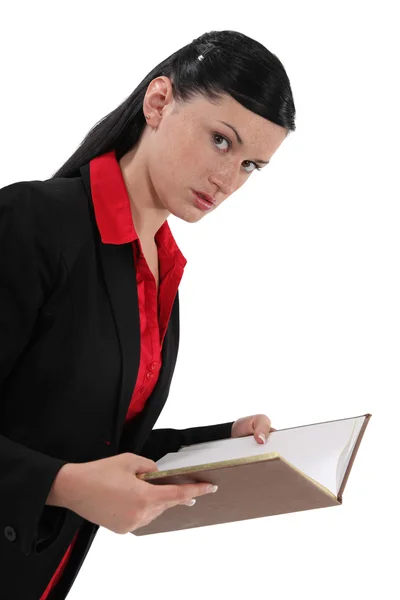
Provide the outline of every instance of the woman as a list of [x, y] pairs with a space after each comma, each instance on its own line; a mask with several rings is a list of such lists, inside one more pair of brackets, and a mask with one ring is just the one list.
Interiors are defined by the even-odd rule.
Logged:
[[155, 461], [182, 446], [216, 439], [252, 435], [262, 444], [271, 429], [266, 415], [256, 415], [217, 425], [180, 430], [152, 429], [167, 399], [177, 356], [179, 335], [178, 289], [186, 262], [166, 222], [170, 213], [192, 224], [205, 217], [242, 186], [254, 170], [264, 169], [293, 126], [295, 111], [289, 80], [280, 61], [259, 43], [233, 30], [204, 34], [155, 67], [125, 102], [98, 123], [62, 168], [50, 180], [13, 183], [0, 190], [0, 460], [2, 598], [34, 600], [66, 598], [100, 525], [120, 534], [134, 531], [176, 504], [192, 505], [196, 496], [213, 491], [204, 483], [176, 486], [153, 486], [132, 475], [157, 469]]

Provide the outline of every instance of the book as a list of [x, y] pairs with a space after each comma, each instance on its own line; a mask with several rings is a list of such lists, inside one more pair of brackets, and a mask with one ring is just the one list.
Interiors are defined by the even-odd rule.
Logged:
[[357, 417], [312, 424], [272, 431], [264, 444], [258, 444], [253, 436], [220, 440], [183, 447], [177, 452], [167, 454], [156, 463], [159, 471], [140, 474], [139, 478], [155, 485], [206, 482], [218, 485], [218, 492], [197, 497], [195, 506], [178, 505], [166, 510], [150, 523], [132, 532], [137, 536], [201, 527], [326, 507], [341, 505], [343, 493], [360, 444], [371, 415], [366, 414]]

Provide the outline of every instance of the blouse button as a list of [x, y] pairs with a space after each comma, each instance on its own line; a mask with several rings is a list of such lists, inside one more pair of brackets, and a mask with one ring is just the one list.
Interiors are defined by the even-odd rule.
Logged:
[[4, 533], [6, 537], [9, 541], [13, 542], [15, 541], [17, 536], [14, 528], [10, 526], [6, 526], [4, 530]]
[[156, 364], [154, 361], [151, 365], [151, 369], [154, 370], [155, 370], [156, 366]]
[[153, 373], [151, 372], [147, 372], [146, 377], [149, 379], [153, 377]]

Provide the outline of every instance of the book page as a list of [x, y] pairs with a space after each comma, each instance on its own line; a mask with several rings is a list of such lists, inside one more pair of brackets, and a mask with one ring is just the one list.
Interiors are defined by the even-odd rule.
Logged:
[[342, 478], [356, 440], [356, 435], [365, 420], [364, 416], [303, 426], [271, 432], [265, 444], [258, 444], [253, 436], [221, 440], [188, 446], [175, 453], [168, 454], [157, 462], [158, 470], [167, 470], [267, 454], [272, 452], [276, 452], [304, 473], [327, 488], [333, 493], [337, 494]]
[[344, 448], [339, 458], [337, 466], [336, 477], [336, 483], [337, 491], [339, 491], [346, 471], [353, 452], [354, 448], [356, 444], [362, 427], [365, 419], [355, 419], [352, 434], [348, 442]]

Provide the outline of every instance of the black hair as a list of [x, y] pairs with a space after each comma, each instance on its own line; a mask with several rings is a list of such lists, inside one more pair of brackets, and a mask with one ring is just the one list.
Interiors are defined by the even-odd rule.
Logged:
[[290, 131], [295, 131], [295, 108], [289, 79], [280, 60], [260, 43], [241, 33], [229, 30], [207, 32], [172, 54], [152, 70], [142, 81], [125, 101], [98, 122], [88, 133], [78, 148], [53, 177], [72, 177], [79, 176], [79, 169], [96, 157], [114, 150], [118, 161], [138, 143], [146, 122], [143, 112], [143, 102], [148, 86], [153, 79], [160, 76], [166, 76], [171, 80], [174, 97], [177, 103], [188, 101], [198, 96], [202, 96], [213, 102], [217, 102], [223, 94], [228, 94], [249, 110]]

